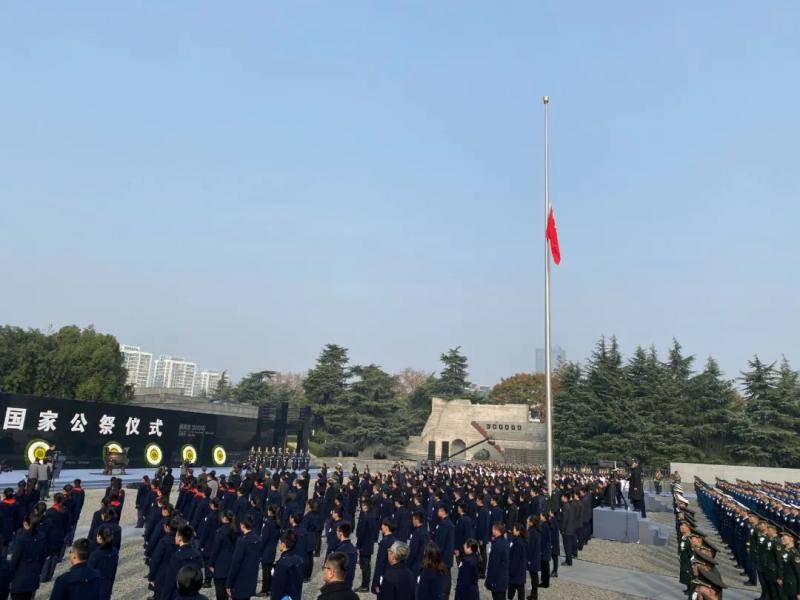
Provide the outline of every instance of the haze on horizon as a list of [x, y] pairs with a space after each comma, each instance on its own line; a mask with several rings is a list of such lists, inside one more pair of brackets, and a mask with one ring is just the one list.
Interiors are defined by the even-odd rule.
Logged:
[[712, 354], [732, 379], [756, 352], [767, 362], [785, 356], [799, 368], [798, 184], [800, 5], [792, 2], [680, 4], [512, 2], [505, 5], [413, 2], [399, 4], [356, 2], [347, 5], [243, 3], [223, 9], [216, 3], [169, 5], [82, 3], [6, 4], [0, 11], [0, 132], [0, 323], [41, 328], [88, 324], [153, 352], [183, 356], [238, 377], [254, 370], [306, 371], [329, 341], [350, 348], [353, 363], [376, 362], [392, 373], [410, 367], [435, 371], [440, 353], [459, 344], [470, 360], [470, 380], [483, 385], [534, 367], [535, 348], [543, 346], [542, 94], [551, 96], [552, 193], [564, 261], [553, 272], [553, 337], [571, 360], [585, 360], [600, 335], [616, 334], [626, 355], [638, 344], [666, 349], [674, 336], [701, 363]]

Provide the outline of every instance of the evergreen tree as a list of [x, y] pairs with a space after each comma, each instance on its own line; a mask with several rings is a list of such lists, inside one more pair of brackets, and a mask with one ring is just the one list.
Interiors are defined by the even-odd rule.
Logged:
[[467, 358], [462, 354], [460, 346], [449, 350], [441, 355], [441, 360], [444, 366], [436, 383], [434, 391], [434, 395], [448, 399], [467, 397], [469, 384], [467, 380], [468, 374], [467, 370], [468, 366]]
[[336, 410], [334, 405], [346, 403], [347, 381], [349, 374], [348, 363], [349, 359], [347, 349], [334, 344], [327, 344], [318, 359], [315, 367], [309, 371], [307, 376], [303, 382], [303, 387], [306, 397], [311, 405], [317, 426], [324, 427], [326, 415], [330, 409]]

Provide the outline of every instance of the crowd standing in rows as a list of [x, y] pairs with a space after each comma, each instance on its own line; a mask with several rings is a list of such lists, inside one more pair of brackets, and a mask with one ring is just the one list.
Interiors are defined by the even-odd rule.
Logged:
[[[270, 453], [254, 454], [226, 475], [184, 466], [177, 482], [170, 468], [160, 468], [153, 477], [143, 476], [135, 495], [136, 525], [141, 531], [147, 582], [154, 600], [202, 600], [201, 587], [211, 590], [217, 600], [241, 600], [255, 596], [269, 596], [275, 600], [299, 600], [317, 565], [322, 571], [321, 600], [356, 600], [357, 592], [374, 594], [383, 600], [478, 600], [481, 583], [494, 599], [536, 600], [539, 588], [547, 588], [561, 566], [569, 566], [592, 536], [592, 507], [605, 503], [615, 507], [620, 495], [620, 478], [583, 469], [556, 473], [549, 491], [541, 468], [490, 463], [426, 465], [411, 469], [398, 463], [384, 473], [323, 467], [313, 480], [307, 469], [293, 469], [291, 461], [272, 469]], [[5, 599], [1, 583], [6, 572], [13, 600], [31, 600], [42, 582], [51, 580], [57, 564], [67, 555], [71, 568], [56, 579], [50, 598], [111, 599], [123, 536], [119, 522], [127, 495], [120, 480], [112, 477], [85, 539], [73, 540], [85, 497], [79, 479], [54, 495], [51, 508], [39, 499], [39, 491], [22, 482], [18, 491], [6, 490], [0, 508], [3, 549], [0, 565], [0, 600]], [[644, 511], [640, 471], [635, 464], [631, 470], [629, 497], [636, 508]]]

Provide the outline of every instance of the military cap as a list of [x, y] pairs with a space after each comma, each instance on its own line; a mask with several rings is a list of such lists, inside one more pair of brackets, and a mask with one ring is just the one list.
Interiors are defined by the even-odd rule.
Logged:
[[704, 547], [700, 547], [693, 550], [692, 560], [695, 562], [699, 562], [704, 563], [708, 565], [714, 565], [718, 564], [712, 554]]

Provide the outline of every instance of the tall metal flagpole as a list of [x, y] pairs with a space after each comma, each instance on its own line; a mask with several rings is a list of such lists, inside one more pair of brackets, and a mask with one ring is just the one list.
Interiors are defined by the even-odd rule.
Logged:
[[[546, 403], [547, 483], [548, 494], [552, 493], [553, 473], [553, 450], [552, 411], [551, 358], [551, 318], [550, 295], [550, 250], [548, 241], [545, 235], [545, 330], [545, 381]], [[550, 210], [549, 169], [549, 138], [548, 115], [549, 96], [543, 96], [544, 110], [544, 179], [545, 213], [544, 225], [546, 231]]]

